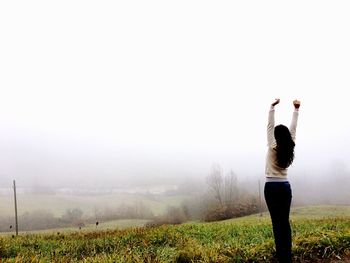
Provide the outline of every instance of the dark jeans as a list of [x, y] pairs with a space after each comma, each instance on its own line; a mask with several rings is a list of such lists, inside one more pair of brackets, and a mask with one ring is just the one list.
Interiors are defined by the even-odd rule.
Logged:
[[291, 203], [292, 195], [291, 187], [289, 182], [266, 182], [264, 192], [265, 198], [271, 218], [273, 227], [273, 230], [276, 248], [276, 255], [280, 263], [281, 262], [291, 262], [291, 249], [292, 245], [291, 236], [291, 230], [289, 220], [290, 207]]

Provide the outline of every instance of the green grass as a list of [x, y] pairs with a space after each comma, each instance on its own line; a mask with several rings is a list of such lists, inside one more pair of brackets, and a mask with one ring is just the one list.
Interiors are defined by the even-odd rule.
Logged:
[[[0, 238], [0, 256], [4, 262], [270, 262], [274, 247], [270, 219], [265, 213], [262, 217], [258, 215], [212, 223], [190, 223], [174, 226], [163, 226], [151, 228], [132, 228], [121, 230], [85, 231], [61, 234], [30, 234], [13, 238], [8, 236]], [[296, 263], [305, 260], [315, 261], [317, 259], [342, 257], [345, 253], [349, 253], [350, 245], [350, 215], [349, 207], [309, 207], [293, 209], [291, 218], [293, 233], [293, 251]], [[312, 214], [309, 218], [306, 213]]]
[[[333, 218], [350, 217], [350, 206], [322, 205], [317, 206], [295, 207], [292, 208], [290, 213], [291, 221], [298, 219], [316, 219]], [[238, 222], [243, 221], [247, 221], [266, 220], [270, 220], [269, 212], [264, 212], [264, 213], [256, 215], [252, 215], [244, 217], [226, 220], [226, 222], [233, 221]]]
[[[96, 228], [96, 224], [88, 224], [80, 229], [77, 227], [71, 227], [57, 228], [41, 230], [25, 231], [20, 231], [19, 235], [34, 234], [56, 234], [59, 232], [63, 234], [63, 233], [80, 232], [95, 231], [110, 230], [118, 230], [130, 228], [135, 227], [142, 227], [146, 225], [149, 221], [150, 220], [138, 219], [123, 219], [119, 220], [115, 220], [104, 222], [100, 222]], [[13, 235], [14, 231], [11, 232], [2, 232], [1, 231], [0, 236]]]
[[327, 206], [315, 206], [299, 207], [295, 208], [291, 211], [291, 215], [295, 217], [305, 217], [309, 218], [313, 217], [317, 218], [324, 217], [343, 217], [350, 216], [350, 206], [333, 206], [329, 205]]

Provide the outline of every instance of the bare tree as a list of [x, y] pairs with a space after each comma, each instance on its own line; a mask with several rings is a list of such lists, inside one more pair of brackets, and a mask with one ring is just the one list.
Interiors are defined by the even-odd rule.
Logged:
[[214, 164], [211, 169], [211, 171], [208, 177], [207, 178], [207, 182], [209, 189], [213, 194], [215, 198], [215, 200], [216, 198], [221, 206], [223, 206], [224, 205], [223, 198], [224, 183], [223, 170], [220, 165], [216, 164]]
[[210, 199], [207, 199], [205, 216], [204, 217], [206, 221], [212, 221], [225, 219], [249, 214], [253, 213], [257, 211], [256, 198], [252, 195], [248, 194], [241, 190], [239, 190], [237, 176], [232, 170], [224, 176], [223, 169], [219, 165], [215, 164], [212, 168], [210, 173], [207, 178], [207, 182], [209, 190], [209, 194], [212, 196], [211, 199], [215, 203], [210, 204]]
[[238, 202], [239, 194], [237, 176], [232, 170], [225, 176], [223, 174], [223, 170], [219, 164], [213, 165], [210, 173], [207, 179], [207, 183], [210, 191], [221, 206], [232, 207], [237, 200]]
[[224, 181], [224, 202], [227, 207], [232, 207], [234, 204], [238, 199], [239, 195], [238, 188], [237, 176], [232, 170], [225, 176]]

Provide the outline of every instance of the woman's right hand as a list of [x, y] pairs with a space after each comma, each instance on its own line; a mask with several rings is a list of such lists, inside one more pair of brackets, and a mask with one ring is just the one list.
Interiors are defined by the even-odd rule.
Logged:
[[275, 102], [274, 102], [270, 105], [274, 106], [278, 104], [279, 104], [280, 100], [281, 99], [277, 98], [276, 97]]
[[293, 104], [295, 108], [295, 109], [299, 109], [300, 105], [300, 101], [299, 100], [295, 100], [294, 99]]

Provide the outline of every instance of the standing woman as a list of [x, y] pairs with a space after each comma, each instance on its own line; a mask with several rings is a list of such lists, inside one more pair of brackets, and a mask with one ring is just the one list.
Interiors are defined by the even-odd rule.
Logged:
[[292, 244], [290, 223], [289, 222], [289, 217], [292, 194], [291, 187], [288, 181], [287, 174], [288, 167], [292, 164], [294, 157], [295, 138], [300, 102], [297, 100], [293, 100], [294, 110], [291, 124], [289, 129], [283, 125], [277, 125], [275, 128], [274, 112], [275, 114], [275, 106], [281, 101], [277, 98], [271, 105], [269, 113], [267, 129], [268, 150], [266, 160], [266, 166], [265, 170], [266, 178], [264, 193], [269, 212], [271, 217], [276, 248], [276, 255], [280, 263], [281, 262], [292, 262], [291, 250]]

